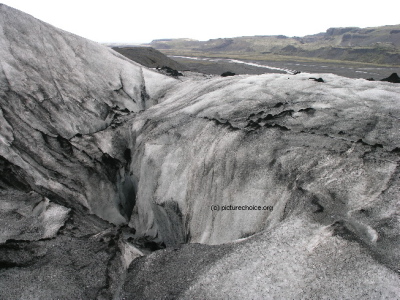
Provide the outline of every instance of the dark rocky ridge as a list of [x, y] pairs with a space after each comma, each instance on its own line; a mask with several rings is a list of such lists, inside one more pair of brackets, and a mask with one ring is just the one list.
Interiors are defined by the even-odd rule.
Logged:
[[113, 47], [112, 49], [117, 52], [138, 63], [149, 68], [155, 68], [168, 67], [173, 69], [182, 71], [188, 69], [184, 65], [173, 60], [169, 58], [165, 55], [159, 51], [153, 48], [149, 47], [142, 47], [136, 46], [138, 47]]
[[[0, 216], [4, 223], [0, 231], [0, 298], [11, 299], [37, 298], [44, 299], [132, 299], [179, 298], [183, 299], [258, 298], [377, 298], [399, 298], [399, 211], [400, 87], [391, 83], [349, 79], [329, 74], [274, 74], [205, 79], [183, 77], [179, 81], [148, 70], [99, 45], [64, 32], [1, 4], [0, 9], [1, 76], [0, 97]], [[221, 209], [224, 205], [274, 207], [263, 211], [211, 211], [217, 206]], [[324, 83], [312, 81], [310, 77], [323, 78]]]

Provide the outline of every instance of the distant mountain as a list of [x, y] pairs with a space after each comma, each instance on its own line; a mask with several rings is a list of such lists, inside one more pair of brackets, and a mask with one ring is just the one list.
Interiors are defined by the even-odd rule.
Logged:
[[392, 25], [390, 26], [385, 26], [369, 28], [346, 27], [344, 28], [330, 28], [325, 32], [326, 33], [303, 37], [303, 41], [307, 42], [319, 42], [323, 41], [326, 45], [347, 47], [356, 47], [354, 46], [364, 47], [373, 46], [377, 44], [383, 44], [394, 47], [400, 47], [400, 25]]
[[183, 70], [188, 69], [184, 65], [173, 60], [169, 58], [164, 54], [157, 50], [151, 47], [139, 47], [126, 46], [122, 47], [112, 47], [112, 49], [128, 58], [133, 61], [150, 68], [162, 67], [165, 66], [177, 70]]
[[236, 54], [238, 53], [257, 54], [273, 54], [280, 55], [354, 61], [396, 65], [400, 64], [400, 25], [385, 26], [366, 28], [350, 27], [340, 28], [329, 28], [326, 32], [300, 37], [288, 37], [283, 35], [267, 36], [257, 36], [213, 39], [206, 41], [201, 41], [186, 39], [177, 39], [155, 40], [148, 45], [165, 52], [176, 54], [189, 51], [202, 52], [212, 52]]

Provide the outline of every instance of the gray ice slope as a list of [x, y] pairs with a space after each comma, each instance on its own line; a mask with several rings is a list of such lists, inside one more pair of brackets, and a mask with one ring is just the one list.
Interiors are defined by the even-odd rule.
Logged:
[[[136, 140], [131, 169], [139, 178], [137, 198], [130, 224], [143, 234], [153, 236], [172, 246], [184, 243], [218, 244], [236, 241], [234, 247], [216, 263], [204, 257], [205, 265], [194, 279], [178, 272], [176, 281], [182, 283], [173, 294], [186, 299], [209, 299], [229, 297], [233, 299], [320, 298], [379, 298], [390, 299], [400, 297], [399, 282], [399, 208], [400, 90], [397, 85], [349, 79], [329, 74], [316, 74], [324, 77], [325, 84], [309, 80], [310, 73], [293, 76], [268, 74], [260, 76], [243, 76], [182, 83], [170, 90], [162, 103], [145, 112], [135, 120], [132, 129]], [[136, 287], [144, 283], [139, 278], [153, 278], [152, 270], [140, 267], [147, 262], [156, 265], [181, 254], [177, 253], [153, 254], [132, 265], [124, 287], [125, 295], [150, 298], [154, 295], [161, 297], [169, 294], [155, 282], [150, 281], [148, 289], [140, 290]], [[214, 205], [248, 205], [273, 206], [273, 211], [210, 211]], [[183, 262], [178, 264], [182, 269], [187, 264], [195, 266], [198, 259], [190, 260], [182, 253]], [[158, 279], [167, 276], [164, 270], [159, 270]], [[211, 253], [221, 251], [217, 246]], [[257, 233], [254, 237], [242, 240]]]
[[[150, 107], [175, 80], [153, 72], [127, 59], [108, 48], [53, 27], [16, 10], [1, 4], [0, 33], [0, 160], [13, 167], [13, 172], [23, 172], [24, 185], [37, 190], [52, 192], [73, 203], [78, 203], [107, 220], [117, 223], [125, 222], [123, 209], [117, 209], [121, 192], [116, 187], [116, 174], [119, 169], [107, 153], [100, 153], [100, 160], [94, 160], [88, 154], [89, 150], [77, 150], [70, 142], [71, 138], [78, 135], [84, 140], [87, 136], [104, 130], [117, 121], [119, 115], [136, 113]], [[117, 170], [108, 175], [105, 171], [110, 169], [110, 163]], [[130, 145], [123, 145], [125, 150]]]

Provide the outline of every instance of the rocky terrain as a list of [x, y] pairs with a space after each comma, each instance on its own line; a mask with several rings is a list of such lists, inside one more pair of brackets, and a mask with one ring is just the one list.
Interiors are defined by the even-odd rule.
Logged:
[[232, 72], [236, 74], [249, 75], [258, 75], [268, 73], [293, 73], [297, 72], [316, 73], [329, 73], [350, 78], [358, 78], [380, 80], [393, 73], [400, 73], [400, 66], [395, 67], [358, 63], [352, 63], [336, 61], [327, 61], [323, 62], [319, 61], [307, 61], [297, 60], [287, 57], [290, 60], [278, 60], [280, 61], [266, 59], [260, 60], [255, 60], [245, 56], [242, 59], [240, 55], [234, 58], [211, 57], [205, 57], [177, 56], [173, 55], [171, 58], [184, 64], [190, 71], [208, 74], [220, 75], [224, 72]]
[[207, 76], [185, 72], [179, 77], [167, 76], [131, 61], [111, 49], [60, 30], [4, 5], [0, 7], [0, 299], [367, 299], [400, 299], [400, 221], [399, 217], [400, 167], [400, 86], [396, 83], [347, 78], [325, 73], [267, 74], [256, 76]]
[[130, 59], [140, 64], [149, 68], [155, 68], [168, 67], [177, 70], [187, 70], [187, 67], [185, 65], [181, 64], [176, 61], [169, 58], [165, 55], [159, 51], [151, 47], [143, 47], [137, 46], [135, 47], [112, 47], [112, 49]]

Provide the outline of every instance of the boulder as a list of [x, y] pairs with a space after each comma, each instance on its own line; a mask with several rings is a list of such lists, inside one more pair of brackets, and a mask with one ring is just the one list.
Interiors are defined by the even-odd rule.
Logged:
[[183, 76], [183, 74], [182, 73], [177, 71], [178, 70], [172, 69], [173, 68], [166, 66], [164, 66], [160, 68], [156, 68], [160, 70], [167, 75], [173, 76], [174, 77]]
[[317, 82], [322, 82], [323, 84], [324, 80], [320, 77], [320, 78], [311, 77], [308, 79], [313, 80]]
[[221, 77], [235, 76], [236, 74], [232, 72], [228, 71], [223, 73], [222, 72]]
[[392, 73], [389, 77], [382, 79], [381, 80], [381, 81], [385, 81], [393, 83], [400, 83], [400, 77], [396, 74], [398, 73]]

